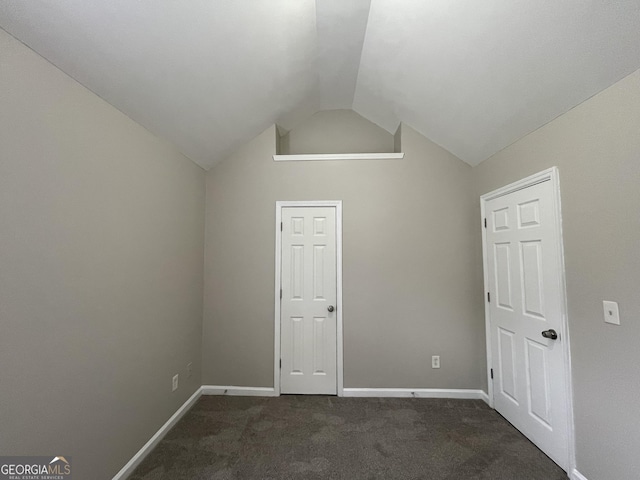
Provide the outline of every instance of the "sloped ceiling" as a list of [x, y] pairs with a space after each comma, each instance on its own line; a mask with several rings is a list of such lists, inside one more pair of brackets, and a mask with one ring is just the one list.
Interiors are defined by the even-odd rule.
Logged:
[[629, 74], [640, 68], [640, 0], [435, 0], [417, 1], [373, 0], [361, 62], [354, 104], [356, 111], [386, 129], [392, 129], [402, 120], [468, 163], [476, 164]]
[[207, 169], [275, 122], [287, 129], [320, 109], [351, 108], [392, 133], [402, 120], [473, 166], [640, 67], [640, 0], [543, 0], [524, 2], [497, 0], [376, 0], [100, 0], [8, 0], [0, 3], [0, 26], [101, 97], [155, 133], [166, 138], [201, 166]]

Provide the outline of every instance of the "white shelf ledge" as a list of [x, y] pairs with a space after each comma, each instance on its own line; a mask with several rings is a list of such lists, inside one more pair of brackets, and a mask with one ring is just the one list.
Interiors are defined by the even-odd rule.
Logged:
[[273, 155], [273, 161], [303, 161], [350, 160], [383, 160], [400, 159], [404, 158], [404, 153], [346, 153], [342, 154], [310, 154], [288, 155]]

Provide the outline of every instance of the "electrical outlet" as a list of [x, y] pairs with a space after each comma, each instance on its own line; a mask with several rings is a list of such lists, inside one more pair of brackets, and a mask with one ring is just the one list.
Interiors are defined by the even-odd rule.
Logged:
[[187, 365], [187, 378], [191, 378], [193, 373], [193, 366], [192, 362], [189, 362]]
[[172, 383], [172, 391], [176, 391], [178, 389], [179, 381], [179, 375], [177, 374], [173, 376]]
[[439, 355], [436, 355], [432, 356], [432, 368], [435, 369], [439, 369], [440, 367], [440, 357]]
[[604, 317], [604, 321], [609, 324], [620, 325], [620, 318], [618, 304], [617, 302], [609, 301], [603, 301]]

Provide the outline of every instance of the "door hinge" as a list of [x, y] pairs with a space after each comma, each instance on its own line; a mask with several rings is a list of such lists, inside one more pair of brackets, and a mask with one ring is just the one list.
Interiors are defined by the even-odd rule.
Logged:
[[282, 221], [280, 227], [281, 225], [281, 231], [283, 231], [283, 223]]
[[280, 292], [280, 298], [281, 300], [283, 296], [283, 292], [281, 287]]
[[488, 219], [484, 218], [484, 227], [486, 230], [487, 226], [487, 220]]
[[494, 377], [493, 369], [491, 367], [490, 372], [491, 379], [495, 378]]
[[490, 304], [490, 292], [487, 292], [487, 300]]
[[280, 359], [279, 366], [281, 370], [282, 367], [282, 359]]

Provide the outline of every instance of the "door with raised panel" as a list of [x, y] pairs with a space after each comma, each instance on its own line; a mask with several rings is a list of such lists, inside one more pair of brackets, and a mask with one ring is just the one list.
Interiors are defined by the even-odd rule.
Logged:
[[568, 414], [567, 391], [562, 333], [563, 311], [563, 298], [560, 267], [560, 234], [553, 201], [553, 186], [551, 180], [540, 183], [488, 201], [485, 205], [486, 225], [485, 255], [489, 282], [489, 305], [494, 397], [494, 408], [566, 471], [568, 465]]
[[337, 394], [337, 334], [336, 311], [337, 286], [336, 245], [336, 207], [283, 207], [282, 212], [282, 225], [281, 280], [282, 284], [281, 313], [281, 354], [280, 391], [284, 394]]

